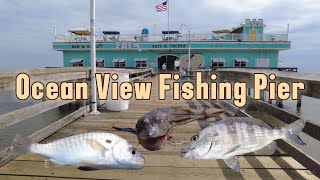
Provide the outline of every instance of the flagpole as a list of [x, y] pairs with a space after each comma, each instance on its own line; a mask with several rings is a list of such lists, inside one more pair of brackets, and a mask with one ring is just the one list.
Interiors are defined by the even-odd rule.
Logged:
[[169, 18], [169, 13], [170, 15], [169, 10], [169, 0], [167, 0], [168, 14], [168, 42], [169, 40], [169, 30], [170, 28], [169, 21], [170, 23]]

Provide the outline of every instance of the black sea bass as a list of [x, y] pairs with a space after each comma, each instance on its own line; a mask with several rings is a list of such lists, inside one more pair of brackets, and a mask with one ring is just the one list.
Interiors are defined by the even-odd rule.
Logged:
[[298, 135], [304, 127], [306, 122], [301, 119], [283, 127], [272, 129], [269, 125], [258, 119], [246, 117], [231, 117], [215, 123], [204, 129], [197, 135], [192, 137], [190, 142], [185, 146], [182, 149], [181, 157], [192, 159], [223, 159], [229, 167], [236, 171], [240, 171], [240, 166], [238, 160], [233, 157], [256, 151], [265, 152], [265, 154], [272, 154], [275, 150], [274, 140], [282, 139], [301, 145], [305, 145]]
[[62, 165], [71, 166], [79, 166], [78, 169], [83, 170], [114, 169], [140, 169], [144, 167], [145, 161], [142, 155], [124, 139], [116, 135], [102, 132], [92, 132], [81, 134], [68, 137], [45, 144], [41, 144], [34, 142], [30, 139], [21, 137], [17, 135], [14, 140], [13, 144], [9, 149], [12, 154], [23, 154], [27, 153], [31, 154], [35, 154], [49, 158], [45, 162], [45, 167], [53, 167]]

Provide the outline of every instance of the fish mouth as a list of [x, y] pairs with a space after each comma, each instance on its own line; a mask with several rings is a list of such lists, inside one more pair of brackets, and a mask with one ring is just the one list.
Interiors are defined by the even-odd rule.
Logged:
[[145, 138], [139, 139], [140, 144], [146, 149], [152, 151], [156, 151], [162, 149], [164, 147], [165, 141], [167, 138], [167, 134], [164, 134], [166, 135], [155, 137], [157, 138]]
[[144, 158], [142, 161], [140, 161], [136, 162], [136, 163], [133, 168], [139, 170], [137, 169], [141, 169], [144, 168], [145, 164]]
[[183, 149], [183, 147], [180, 155], [181, 158], [192, 159], [199, 159], [204, 156], [208, 154], [210, 152], [213, 145], [212, 140], [210, 146], [208, 150], [205, 154], [201, 156], [196, 152], [195, 151], [194, 149], [188, 150], [190, 149]]
[[197, 159], [198, 158], [198, 154], [196, 153], [192, 150], [193, 151], [184, 152], [183, 151], [180, 155], [181, 158], [192, 159]]
[[154, 138], [159, 138], [165, 136], [167, 136], [168, 132], [163, 133], [159, 134], [161, 133], [155, 133], [149, 132], [151, 133], [143, 133], [139, 135], [139, 138], [144, 140]]

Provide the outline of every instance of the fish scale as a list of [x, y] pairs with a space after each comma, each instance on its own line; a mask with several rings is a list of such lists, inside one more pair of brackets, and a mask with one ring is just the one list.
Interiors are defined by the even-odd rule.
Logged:
[[59, 166], [63, 165], [76, 166], [81, 166], [80, 170], [112, 169], [139, 169], [143, 168], [145, 162], [143, 156], [124, 139], [116, 135], [108, 133], [98, 132], [91, 132], [68, 137], [44, 144], [39, 144], [27, 138], [23, 138], [17, 134], [12, 145], [9, 149], [11, 153], [16, 155], [25, 153], [41, 155], [49, 159], [50, 160], [46, 160], [45, 167]]
[[258, 119], [247, 117], [228, 117], [205, 128], [187, 144], [182, 149], [181, 156], [185, 158], [198, 159], [223, 159], [229, 167], [237, 171], [241, 169], [238, 161], [233, 157], [251, 152], [255, 152], [270, 155], [276, 150], [276, 146], [273, 140], [282, 139], [301, 145], [306, 145], [297, 134], [301, 132], [307, 122], [301, 119], [283, 127], [272, 129], [269, 125]]

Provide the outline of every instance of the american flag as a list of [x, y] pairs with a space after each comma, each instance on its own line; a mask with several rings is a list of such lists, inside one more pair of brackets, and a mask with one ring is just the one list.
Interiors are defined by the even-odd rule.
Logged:
[[156, 11], [159, 12], [166, 11], [167, 9], [167, 1], [164, 2], [155, 6], [156, 7]]

